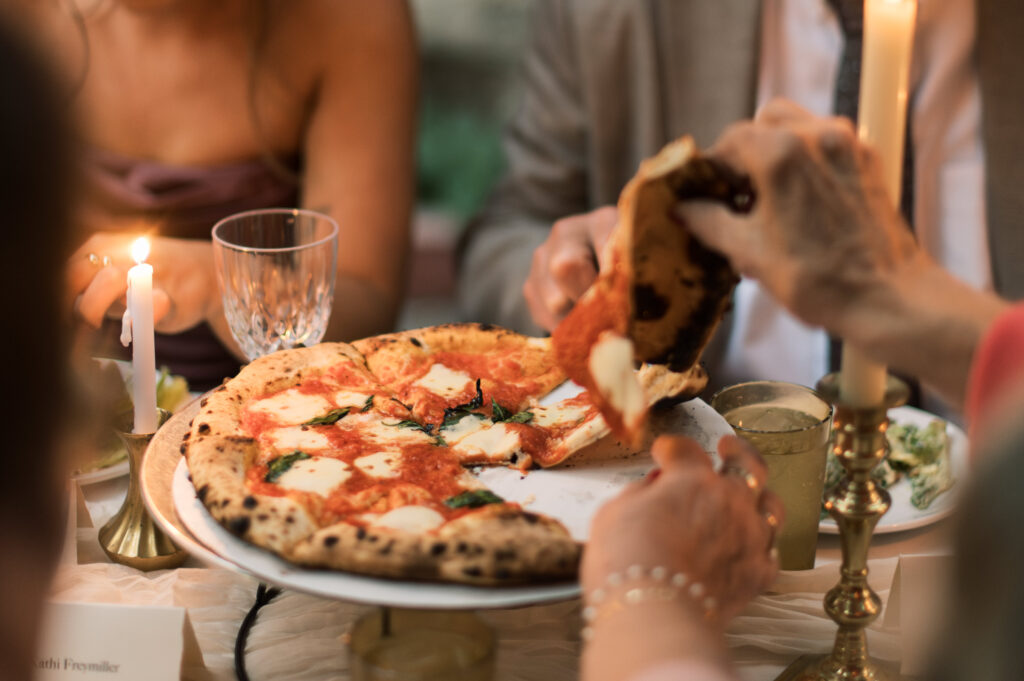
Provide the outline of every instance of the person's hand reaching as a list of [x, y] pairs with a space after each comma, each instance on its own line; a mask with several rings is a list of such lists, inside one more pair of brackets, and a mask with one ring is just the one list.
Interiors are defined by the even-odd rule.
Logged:
[[777, 559], [772, 548], [775, 533], [784, 516], [780, 499], [764, 489], [767, 473], [762, 459], [748, 443], [734, 436], [724, 437], [719, 444], [723, 472], [714, 471], [710, 458], [693, 439], [663, 435], [654, 442], [651, 452], [659, 466], [645, 480], [635, 483], [601, 509], [595, 517], [581, 567], [581, 580], [585, 596], [597, 589], [608, 589], [609, 576], [616, 573], [626, 580], [631, 566], [640, 566], [648, 575], [654, 567], [666, 569], [665, 584], [675, 572], [685, 574], [689, 584], [699, 583], [714, 602], [714, 617], [726, 622], [771, 583], [777, 571]]
[[617, 681], [663, 665], [675, 665], [672, 678], [731, 679], [723, 634], [724, 625], [772, 581], [777, 572], [777, 555], [772, 544], [783, 515], [781, 500], [764, 488], [767, 473], [762, 460], [750, 445], [734, 436], [723, 438], [718, 447], [723, 463], [721, 471], [715, 471], [709, 457], [693, 439], [664, 435], [655, 441], [651, 451], [659, 467], [601, 508], [594, 519], [581, 566], [585, 649], [582, 661], [582, 677], [590, 681]]
[[601, 265], [600, 260], [604, 247], [617, 221], [617, 208], [607, 206], [585, 214], [571, 216], [555, 222], [546, 241], [534, 251], [530, 273], [523, 287], [523, 292], [535, 323], [547, 331], [553, 330], [595, 279]]

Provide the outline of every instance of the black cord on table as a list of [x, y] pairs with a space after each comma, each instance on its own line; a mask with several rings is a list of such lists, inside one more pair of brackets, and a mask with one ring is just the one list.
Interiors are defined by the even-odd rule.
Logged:
[[249, 681], [245, 666], [245, 649], [248, 636], [257, 618], [259, 609], [272, 601], [282, 590], [276, 587], [269, 587], [265, 584], [260, 583], [257, 590], [255, 602], [244, 618], [239, 628], [235, 643], [234, 654], [234, 662], [237, 681]]

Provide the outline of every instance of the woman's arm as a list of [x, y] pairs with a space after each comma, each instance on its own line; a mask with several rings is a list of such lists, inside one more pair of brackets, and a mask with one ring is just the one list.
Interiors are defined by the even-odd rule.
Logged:
[[313, 3], [319, 12], [316, 45], [297, 45], [302, 49], [317, 48], [323, 51], [323, 76], [316, 92], [303, 145], [305, 164], [302, 197], [302, 206], [329, 213], [339, 224], [339, 253], [334, 307], [325, 340], [349, 340], [392, 330], [404, 291], [414, 190], [415, 126], [418, 69], [413, 25], [409, 9], [403, 0], [379, 0], [355, 3]]

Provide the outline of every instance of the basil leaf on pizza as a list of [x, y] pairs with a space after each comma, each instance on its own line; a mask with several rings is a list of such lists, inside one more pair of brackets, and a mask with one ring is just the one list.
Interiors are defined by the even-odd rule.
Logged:
[[490, 491], [485, 489], [479, 489], [477, 490], [468, 490], [445, 500], [444, 504], [450, 508], [478, 508], [490, 504], [504, 503], [504, 499]]
[[347, 415], [350, 411], [349, 407], [333, 409], [321, 416], [315, 417], [305, 422], [303, 425], [332, 425]]
[[496, 422], [508, 420], [512, 413], [511, 411], [506, 409], [499, 404], [492, 397], [492, 420]]
[[310, 455], [300, 451], [296, 451], [289, 454], [277, 457], [269, 462], [267, 467], [268, 469], [264, 479], [265, 482], [272, 483], [277, 482], [282, 475], [292, 468], [294, 463], [300, 460], [311, 459]]
[[533, 415], [530, 411], [526, 410], [515, 413], [502, 407], [492, 398], [492, 419], [494, 422], [527, 423], [532, 420]]

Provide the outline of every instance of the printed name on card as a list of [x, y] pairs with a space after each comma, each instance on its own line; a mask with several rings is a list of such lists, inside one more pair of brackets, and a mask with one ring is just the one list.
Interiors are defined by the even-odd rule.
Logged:
[[194, 666], [199, 655], [198, 647], [184, 608], [174, 607], [89, 603], [49, 602], [46, 607], [43, 632], [36, 662], [36, 681], [63, 681], [69, 679], [146, 679], [150, 681], [177, 681], [184, 661]]

